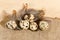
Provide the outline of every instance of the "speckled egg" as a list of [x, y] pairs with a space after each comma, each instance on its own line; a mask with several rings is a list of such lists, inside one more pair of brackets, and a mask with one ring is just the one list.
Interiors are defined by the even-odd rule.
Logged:
[[23, 29], [28, 29], [29, 27], [29, 21], [27, 20], [21, 20], [20, 23], [20, 27]]
[[39, 26], [40, 29], [43, 30], [47, 30], [49, 26], [48, 22], [44, 21], [40, 21]]
[[12, 20], [10, 22], [9, 20], [6, 24], [6, 26], [10, 29], [15, 29], [17, 26], [16, 22]]
[[38, 29], [38, 26], [36, 22], [31, 22], [30, 25], [30, 30], [34, 31]]

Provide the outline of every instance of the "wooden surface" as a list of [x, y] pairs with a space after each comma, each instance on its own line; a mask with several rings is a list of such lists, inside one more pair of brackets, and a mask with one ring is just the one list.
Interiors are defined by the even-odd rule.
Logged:
[[48, 21], [47, 21], [49, 24], [49, 29], [46, 31], [41, 31], [39, 30], [35, 32], [33, 32], [29, 30], [12, 30], [5, 28], [1, 26], [0, 27], [0, 40], [60, 40], [60, 20], [58, 19], [54, 19], [48, 18]]

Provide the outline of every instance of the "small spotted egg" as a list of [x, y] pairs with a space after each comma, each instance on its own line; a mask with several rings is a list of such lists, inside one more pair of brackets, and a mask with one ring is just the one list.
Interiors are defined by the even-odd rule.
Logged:
[[43, 30], [47, 30], [49, 26], [48, 23], [49, 22], [44, 21], [40, 21], [39, 26], [40, 29]]
[[6, 24], [6, 26], [10, 29], [14, 29], [18, 26], [17, 25], [15, 21], [8, 21]]
[[30, 30], [34, 31], [38, 29], [38, 26], [36, 22], [31, 22], [30, 25]]
[[28, 29], [29, 27], [29, 21], [27, 20], [21, 20], [20, 23], [20, 27], [23, 29]]

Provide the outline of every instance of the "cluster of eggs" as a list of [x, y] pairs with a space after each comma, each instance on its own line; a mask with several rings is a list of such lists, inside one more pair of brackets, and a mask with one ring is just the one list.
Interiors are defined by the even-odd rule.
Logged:
[[47, 30], [49, 25], [48, 24], [46, 21], [39, 21], [39, 24], [37, 24], [34, 20], [35, 16], [34, 18], [34, 15], [30, 14], [30, 17], [27, 15], [24, 16], [24, 20], [20, 20], [19, 23], [20, 24], [15, 23], [17, 22], [13, 20], [8, 21], [6, 24], [6, 26], [10, 29], [17, 29], [19, 27], [17, 25], [19, 25], [20, 30], [22, 28], [23, 29], [27, 29], [25, 30], [29, 29], [33, 31], [36, 31], [38, 28], [42, 30]]

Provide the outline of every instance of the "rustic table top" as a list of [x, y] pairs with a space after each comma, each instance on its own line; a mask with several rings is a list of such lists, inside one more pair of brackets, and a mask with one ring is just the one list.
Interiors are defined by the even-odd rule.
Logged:
[[49, 29], [46, 31], [41, 31], [39, 30], [35, 32], [33, 32], [29, 30], [12, 30], [5, 28], [0, 25], [0, 40], [60, 40], [60, 20], [58, 19], [53, 19], [49, 18], [49, 21], [47, 21], [49, 24]]

